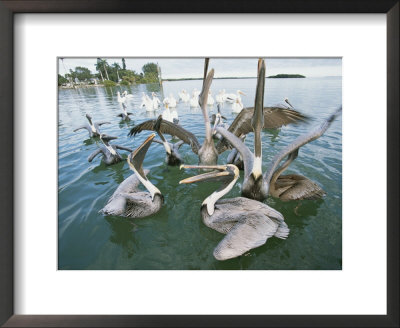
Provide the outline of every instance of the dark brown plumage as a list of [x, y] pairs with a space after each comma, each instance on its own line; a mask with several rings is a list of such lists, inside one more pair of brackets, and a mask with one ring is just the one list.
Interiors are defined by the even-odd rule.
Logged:
[[[277, 106], [272, 107], [264, 107], [263, 112], [264, 117], [263, 128], [278, 128], [284, 125], [293, 123], [304, 122], [308, 120], [308, 117], [295, 110], [283, 107]], [[254, 106], [249, 108], [244, 108], [236, 117], [228, 129], [228, 131], [235, 135], [235, 136], [240, 137], [249, 133], [253, 132], [253, 128], [251, 122], [254, 112]], [[228, 142], [225, 138], [218, 143], [216, 147], [219, 154], [225, 151], [230, 147]]]
[[[173, 123], [162, 119], [160, 124], [158, 125], [159, 131], [163, 134], [168, 134], [177, 137], [185, 143], [191, 146], [194, 153], [197, 154], [201, 146], [195, 135], [185, 129], [179, 125]], [[128, 135], [130, 136], [134, 136], [142, 131], [146, 130], [151, 131], [156, 131], [155, 126], [157, 120], [149, 120], [133, 127], [130, 131]]]

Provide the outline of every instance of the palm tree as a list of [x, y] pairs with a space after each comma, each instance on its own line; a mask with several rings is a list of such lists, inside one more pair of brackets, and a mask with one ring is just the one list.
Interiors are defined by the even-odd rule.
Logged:
[[106, 60], [100, 59], [102, 58], [97, 58], [96, 69], [97, 70], [100, 72], [102, 79], [104, 82], [103, 74], [102, 76], [101, 68], [103, 67], [107, 80], [109, 80], [108, 72], [107, 71], [106, 67], [109, 66]]
[[95, 64], [96, 70], [100, 72], [101, 78], [104, 83], [104, 78], [101, 70], [102, 62], [101, 58], [97, 58], [97, 63]]
[[119, 70], [121, 69], [120, 65], [116, 62], [115, 61], [112, 65], [113, 68], [116, 69], [117, 77], [118, 83], [120, 80], [120, 79], [118, 71]]

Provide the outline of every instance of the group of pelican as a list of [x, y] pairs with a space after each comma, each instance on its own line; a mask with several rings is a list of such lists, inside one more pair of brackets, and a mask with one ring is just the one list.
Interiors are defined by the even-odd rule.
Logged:
[[[205, 173], [182, 179], [179, 184], [199, 183], [212, 181], [220, 183], [220, 187], [209, 195], [201, 204], [201, 217], [206, 226], [225, 235], [215, 248], [213, 254], [217, 260], [227, 260], [244, 254], [250, 250], [266, 243], [269, 238], [274, 237], [286, 240], [290, 231], [281, 213], [262, 202], [270, 196], [286, 201], [321, 198], [326, 194], [319, 185], [308, 178], [300, 175], [281, 175], [297, 157], [302, 146], [322, 136], [342, 110], [340, 107], [319, 125], [300, 136], [275, 155], [263, 174], [261, 130], [267, 128], [275, 129], [284, 125], [305, 122], [309, 119], [293, 108], [286, 98], [287, 106], [264, 107], [265, 71], [265, 60], [259, 59], [257, 69], [257, 82], [254, 107], [243, 108], [229, 127], [223, 123], [223, 116], [218, 105], [218, 113], [213, 115], [211, 122], [208, 113], [208, 98], [215, 70], [208, 71], [209, 58], [205, 58], [204, 75], [202, 89], [197, 97], [203, 116], [205, 128], [205, 138], [201, 144], [194, 134], [175, 122], [166, 120], [163, 113], [156, 119], [146, 121], [133, 127], [127, 135], [134, 136], [143, 131], [154, 131], [134, 152], [125, 147], [108, 144], [112, 137], [100, 135], [105, 145], [104, 149], [110, 153], [119, 149], [130, 151], [127, 161], [133, 174], [121, 183], [101, 211], [105, 215], [115, 215], [132, 218], [143, 218], [158, 212], [165, 202], [162, 193], [147, 177], [149, 171], [143, 168], [143, 161], [153, 141], [162, 145], [166, 153], [166, 161], [168, 165], [180, 165], [180, 169], [191, 169], [206, 170]], [[179, 151], [182, 144], [187, 144], [198, 157], [198, 165], [184, 164]], [[243, 182], [241, 186], [241, 196], [222, 199], [233, 188], [240, 176], [240, 168], [243, 168]], [[250, 133], [254, 133], [253, 152], [248, 148], [243, 139]], [[218, 156], [227, 150], [231, 151], [226, 164], [218, 164]], [[92, 131], [105, 122], [95, 123], [89, 121], [88, 132]], [[227, 95], [230, 101], [236, 102], [242, 93], [239, 89], [236, 95]], [[167, 141], [165, 134], [180, 139], [174, 143]], [[98, 150], [90, 156], [91, 160], [102, 150]], [[142, 191], [139, 187], [140, 183], [146, 188], [147, 192]], [[156, 133], [161, 140], [155, 139]]]

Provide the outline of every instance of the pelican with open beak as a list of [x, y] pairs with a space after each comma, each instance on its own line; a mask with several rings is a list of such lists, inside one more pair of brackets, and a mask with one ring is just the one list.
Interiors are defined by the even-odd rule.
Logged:
[[[158, 212], [162, 207], [164, 199], [159, 189], [153, 185], [147, 177], [148, 170], [143, 170], [142, 164], [146, 154], [156, 134], [153, 133], [135, 150], [128, 156], [127, 160], [130, 168], [134, 173], [120, 184], [109, 200], [107, 204], [100, 212], [106, 215], [113, 215], [134, 218], [141, 218], [149, 216]], [[147, 190], [147, 192], [141, 191], [138, 187], [141, 182]]]
[[213, 171], [190, 177], [180, 181], [180, 184], [194, 183], [212, 181], [221, 183], [220, 188], [214, 192], [203, 201], [201, 209], [202, 218], [205, 225], [217, 231], [226, 235], [214, 250], [213, 255], [218, 260], [225, 260], [237, 257], [252, 249], [265, 244], [268, 239], [273, 236], [283, 239], [287, 238], [289, 231], [282, 214], [265, 204], [254, 200], [242, 197], [238, 197], [227, 199], [220, 199], [232, 189], [239, 177], [239, 170], [235, 165], [229, 164], [227, 165], [181, 165], [181, 168], [190, 169], [212, 169]]

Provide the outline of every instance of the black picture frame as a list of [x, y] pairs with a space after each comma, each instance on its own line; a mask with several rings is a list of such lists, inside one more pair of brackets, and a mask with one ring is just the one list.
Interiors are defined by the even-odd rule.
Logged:
[[[36, 1], [0, 0], [0, 62], [1, 66], [0, 83], [0, 139], [2, 143], [2, 154], [0, 158], [0, 207], [2, 211], [0, 222], [0, 323], [5, 327], [137, 327], [161, 326], [192, 327], [203, 326], [294, 327], [399, 327], [399, 163], [399, 0], [307, 0], [274, 0], [270, 1], [250, 0], [211, 0], [195, 1], [173, 0], [132, 1], [122, 0], [99, 0], [87, 1], [65, 0], [40, 0]], [[13, 73], [13, 18], [15, 13], [130, 13], [136, 13], [329, 13], [385, 13], [387, 17], [387, 315], [302, 315], [284, 316], [278, 315], [232, 316], [216, 315], [212, 316], [162, 315], [158, 316], [128, 315], [14, 315], [13, 242], [13, 207], [18, 205], [18, 195], [14, 196], [14, 182]]]

